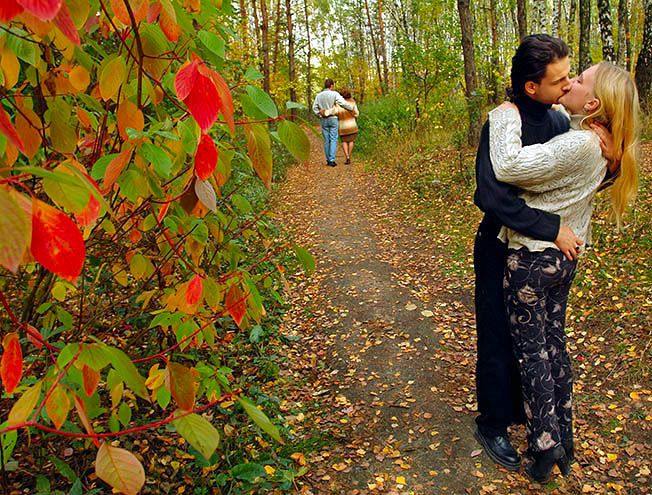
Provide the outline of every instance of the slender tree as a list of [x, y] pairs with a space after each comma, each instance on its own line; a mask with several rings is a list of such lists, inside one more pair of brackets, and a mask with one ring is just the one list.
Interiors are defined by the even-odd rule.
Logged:
[[480, 121], [479, 116], [480, 104], [477, 93], [477, 79], [473, 38], [473, 34], [472, 19], [470, 9], [470, 0], [457, 0], [457, 4], [462, 37], [462, 43], [464, 63], [465, 89], [469, 118], [468, 141], [470, 145], [476, 145], [479, 140], [480, 128]]
[[577, 6], [577, 0], [570, 0], [567, 22], [567, 33], [566, 40], [572, 54], [576, 53], [575, 47], [576, 45], [576, 36]]
[[645, 11], [644, 18], [643, 39], [641, 48], [636, 65], [635, 78], [642, 104], [645, 109], [650, 109], [652, 106], [650, 101], [651, 97], [652, 81], [652, 0], [645, 0]]
[[611, 9], [609, 0], [598, 0], [598, 7], [600, 31], [602, 46], [603, 59], [607, 61], [615, 61], [616, 59], [614, 48], [612, 26]]
[[383, 81], [381, 73], [381, 69], [378, 52], [377, 42], [374, 31], [369, 7], [368, 0], [364, 0], [365, 9], [367, 17], [369, 32], [371, 40], [375, 62], [377, 70], [378, 81], [381, 88], [381, 93], [384, 94], [384, 88]]
[[389, 87], [388, 65], [387, 54], [387, 50], [385, 36], [385, 30], [383, 18], [383, 5], [382, 0], [377, 0], [377, 5], [379, 25], [379, 38], [380, 50], [382, 57], [383, 70], [383, 74], [384, 92], [386, 93]]
[[552, 27], [552, 35], [558, 37], [560, 34], [561, 23], [562, 11], [562, 0], [553, 0], [553, 4]]
[[591, 4], [590, 0], [579, 0], [580, 33], [579, 46], [579, 64], [578, 71], [581, 72], [592, 65], [590, 50], [591, 11]]
[[530, 0], [531, 11], [532, 15], [531, 18], [531, 29], [536, 33], [547, 31], [545, 27], [547, 23], [546, 21], [547, 15], [547, 0]]
[[496, 0], [490, 0], [489, 12], [491, 36], [491, 49], [490, 80], [490, 99], [495, 105], [498, 101], [499, 95], [498, 81], [499, 67], [499, 49], [498, 30], [496, 12]]
[[[296, 86], [295, 60], [294, 36], [292, 15], [291, 0], [285, 0], [287, 25], [288, 45], [288, 67], [289, 89], [289, 93], [290, 101], [295, 102], [297, 101]], [[296, 116], [296, 109], [291, 109], [291, 117], [293, 121]]]
[[630, 68], [629, 43], [629, 9], [628, 0], [619, 0], [618, 5], [618, 41], [617, 60], [618, 64], [628, 69]]
[[262, 62], [262, 70], [264, 78], [263, 81], [263, 85], [265, 92], [269, 93], [271, 88], [270, 81], [270, 58], [269, 35], [269, 17], [267, 5], [267, 0], [260, 0], [260, 18], [261, 22], [260, 29], [261, 37], [260, 50]]
[[312, 104], [312, 56], [311, 33], [308, 10], [308, 0], [304, 0], [305, 30], [306, 28], [306, 57], [307, 61], [306, 72], [306, 83], [307, 91], [306, 89], [307, 104], [308, 108], [311, 108]]
[[527, 3], [526, 0], [516, 0], [517, 7], [517, 11], [518, 29], [519, 40], [522, 40], [528, 33], [527, 7]]

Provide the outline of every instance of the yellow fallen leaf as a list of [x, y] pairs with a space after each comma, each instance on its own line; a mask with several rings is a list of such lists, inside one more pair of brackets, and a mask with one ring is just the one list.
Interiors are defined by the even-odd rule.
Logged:
[[269, 465], [265, 465], [267, 466], [264, 466], [264, 469], [268, 475], [273, 475], [275, 472], [276, 471], [275, 468]]
[[407, 484], [406, 480], [404, 476], [397, 476], [396, 479], [396, 483], [398, 484], [405, 485]]
[[629, 395], [631, 399], [636, 400], [636, 401], [640, 400], [640, 395], [638, 392], [634, 391], [631, 391]]
[[607, 460], [608, 462], [612, 462], [616, 460], [618, 457], [618, 455], [613, 453], [607, 453]]

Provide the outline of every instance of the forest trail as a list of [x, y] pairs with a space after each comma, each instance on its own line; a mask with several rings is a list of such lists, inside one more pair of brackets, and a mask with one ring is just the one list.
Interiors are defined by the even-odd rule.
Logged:
[[[437, 246], [402, 219], [375, 178], [364, 171], [354, 152], [352, 165], [345, 165], [339, 148], [337, 168], [326, 167], [321, 139], [311, 135], [312, 154], [310, 163], [292, 168], [278, 195], [276, 213], [295, 236], [296, 242], [310, 249], [317, 261], [316, 274], [297, 289], [291, 331], [302, 337], [301, 350], [314, 353], [326, 368], [314, 372], [313, 393], [323, 405], [311, 419], [337, 440], [309, 461], [312, 494], [397, 494], [486, 493], [482, 486], [497, 486], [516, 475], [495, 469], [473, 438], [473, 382], [474, 356], [445, 346], [447, 338], [470, 338], [474, 332], [470, 289], [450, 289]], [[467, 360], [468, 386], [455, 391], [447, 371], [449, 360]], [[451, 322], [465, 329], [463, 336], [451, 331]], [[461, 398], [466, 407], [454, 406], [447, 398]]]

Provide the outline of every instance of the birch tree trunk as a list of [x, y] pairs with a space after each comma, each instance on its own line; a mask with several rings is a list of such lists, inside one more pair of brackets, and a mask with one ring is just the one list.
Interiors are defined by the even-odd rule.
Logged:
[[630, 66], [629, 47], [629, 9], [628, 0], [619, 0], [618, 7], [618, 40], [617, 63], [625, 68], [629, 70]]
[[307, 46], [306, 47], [307, 52], [306, 57], [307, 57], [306, 80], [307, 92], [306, 90], [307, 100], [307, 106], [309, 110], [312, 106], [312, 82], [311, 53], [312, 55], [311, 38], [310, 29], [307, 0], [304, 0], [304, 13], [305, 17], [306, 39]]
[[579, 0], [580, 33], [579, 46], [579, 63], [578, 72], [581, 72], [592, 65], [592, 62], [589, 43], [590, 43], [591, 17], [591, 5], [590, 0]]
[[499, 57], [498, 34], [496, 11], [496, 0], [490, 0], [490, 5], [489, 12], [490, 22], [491, 38], [492, 42], [491, 49], [490, 85], [491, 92], [490, 97], [491, 101], [495, 104], [498, 104], [499, 92], [497, 76], [499, 72]]
[[382, 57], [383, 69], [383, 73], [384, 93], [387, 93], [389, 86], [389, 76], [387, 54], [387, 50], [385, 36], [385, 31], [383, 17], [383, 5], [382, 0], [377, 0], [377, 5], [379, 24], [379, 37], [380, 49]]
[[532, 16], [531, 25], [532, 33], [540, 33], [548, 31], [545, 27], [547, 23], [546, 21], [547, 15], [547, 5], [546, 0], [531, 0], [530, 3]]
[[479, 142], [480, 128], [480, 103], [477, 94], [477, 80], [473, 39], [473, 31], [471, 14], [470, 9], [470, 0], [457, 0], [458, 11], [462, 36], [462, 43], [464, 63], [465, 87], [465, 92], [469, 117], [468, 141], [470, 145], [475, 146]]
[[611, 10], [609, 0], [598, 0], [599, 21], [602, 46], [603, 59], [607, 61], [614, 61], [616, 60], [614, 48], [612, 27]]
[[552, 27], [552, 35], [559, 38], [560, 32], [561, 21], [562, 11], [562, 0], [553, 0], [553, 4]]
[[635, 78], [643, 108], [647, 110], [652, 107], [650, 100], [652, 83], [652, 0], [645, 0], [645, 9], [643, 35], [643, 39], [641, 48], [636, 65]]
[[267, 6], [267, 0], [260, 0], [261, 31], [261, 43], [260, 43], [262, 63], [262, 70], [264, 78], [263, 83], [265, 92], [270, 93], [270, 61], [269, 38], [269, 18]]
[[[576, 54], [576, 36], [577, 6], [577, 0], [570, 0], [569, 11], [567, 22], [567, 33], [566, 40], [571, 52], [571, 56]], [[574, 63], [578, 66], [577, 62]]]

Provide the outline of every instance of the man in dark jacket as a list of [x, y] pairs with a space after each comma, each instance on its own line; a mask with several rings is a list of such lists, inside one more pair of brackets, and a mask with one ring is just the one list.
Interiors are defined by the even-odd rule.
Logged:
[[[518, 188], [497, 181], [490, 161], [488, 123], [484, 123], [476, 159], [476, 175], [477, 187], [474, 198], [475, 204], [485, 213], [477, 232], [474, 248], [476, 326], [477, 330], [477, 352], [476, 383], [479, 415], [476, 419], [476, 438], [495, 462], [511, 470], [519, 470], [520, 457], [509, 441], [507, 427], [512, 424], [524, 422], [519, 370], [514, 354], [505, 309], [502, 285], [508, 247], [496, 237], [503, 225], [533, 238], [553, 242], [572, 260], [577, 256], [576, 250], [582, 242], [568, 227], [560, 225], [560, 216], [528, 207], [519, 196]], [[512, 60], [510, 99], [518, 106], [522, 122], [522, 141], [524, 146], [545, 142], [557, 135], [570, 130], [568, 117], [550, 108], [570, 89], [568, 46], [561, 40], [545, 35], [532, 35], [523, 39]]]

